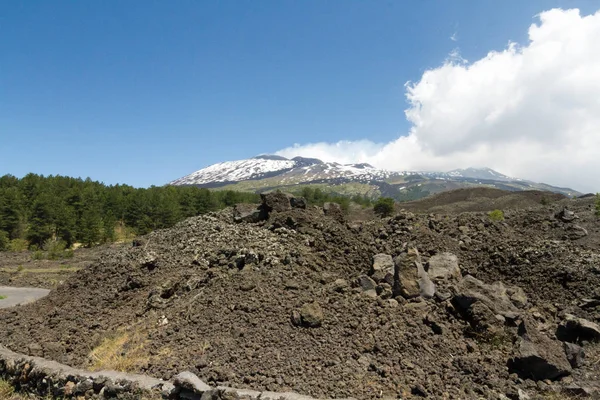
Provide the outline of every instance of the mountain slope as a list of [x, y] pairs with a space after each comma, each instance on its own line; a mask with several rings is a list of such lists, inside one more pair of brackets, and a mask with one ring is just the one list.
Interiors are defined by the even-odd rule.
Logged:
[[581, 194], [573, 189], [556, 187], [542, 183], [537, 183], [507, 176], [488, 168], [476, 168], [458, 169], [447, 172], [415, 171], [389, 171], [376, 168], [366, 163], [344, 165], [311, 158], [296, 157], [292, 159], [269, 155], [261, 155], [250, 159], [224, 162], [212, 165], [170, 182], [169, 185], [193, 185], [201, 187], [261, 192], [277, 189], [296, 191], [307, 185], [320, 187], [324, 191], [346, 195], [361, 195], [370, 197], [389, 196], [401, 201], [415, 200], [432, 194], [454, 189], [483, 186], [513, 191], [526, 190], [544, 190], [572, 196]]

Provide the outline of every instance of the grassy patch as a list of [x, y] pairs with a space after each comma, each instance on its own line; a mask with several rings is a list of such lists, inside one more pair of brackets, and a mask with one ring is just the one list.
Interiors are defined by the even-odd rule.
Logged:
[[0, 380], [0, 400], [4, 400], [13, 399], [14, 389], [10, 383], [4, 380]]
[[7, 297], [8, 296], [2, 295], [0, 295], [0, 300], [6, 299]]
[[100, 344], [89, 353], [90, 366], [92, 370], [99, 370], [108, 369], [126, 372], [134, 372], [147, 364], [150, 358], [146, 350], [147, 341], [147, 335], [141, 330], [133, 328], [126, 330], [120, 330], [108, 337], [104, 338]]

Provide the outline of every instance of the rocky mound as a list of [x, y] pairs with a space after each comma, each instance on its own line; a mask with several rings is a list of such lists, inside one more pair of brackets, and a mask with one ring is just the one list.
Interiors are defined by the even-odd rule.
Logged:
[[485, 212], [453, 215], [400, 213], [390, 218], [348, 223], [337, 206], [328, 203], [323, 209], [307, 207], [304, 201], [277, 194], [264, 196], [261, 208], [244, 207], [189, 219], [168, 230], [153, 232], [122, 251], [109, 251], [95, 265], [79, 271], [39, 303], [0, 312], [0, 342], [13, 350], [44, 356], [79, 368], [97, 364], [98, 346], [118, 342], [118, 356], [137, 359], [127, 364], [128, 369], [166, 379], [188, 369], [210, 384], [285, 392], [292, 391], [317, 397], [393, 398], [522, 399], [532, 396], [598, 396], [600, 349], [597, 343], [600, 338], [600, 264], [598, 221], [585, 201], [569, 203], [571, 208], [539, 206], [534, 210], [505, 210], [505, 221], [492, 221]]
[[524, 209], [532, 207], [537, 208], [542, 204], [548, 204], [567, 199], [567, 197], [562, 194], [536, 190], [522, 191], [509, 191], [486, 187], [479, 187], [475, 188], [465, 188], [442, 192], [419, 200], [402, 203], [403, 208], [413, 211], [443, 213], [490, 211], [497, 209]]

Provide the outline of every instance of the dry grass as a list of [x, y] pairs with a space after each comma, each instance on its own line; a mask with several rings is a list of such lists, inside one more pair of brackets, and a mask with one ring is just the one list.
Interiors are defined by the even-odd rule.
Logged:
[[148, 341], [146, 333], [143, 330], [134, 328], [119, 330], [114, 334], [103, 339], [99, 346], [92, 350], [89, 355], [91, 369], [96, 370], [109, 369], [124, 372], [133, 372], [138, 370], [149, 362], [150, 358], [146, 350], [146, 346]]
[[91, 350], [88, 356], [90, 369], [95, 370], [114, 370], [124, 372], [138, 372], [150, 362], [156, 359], [160, 359], [171, 354], [171, 350], [165, 347], [157, 355], [150, 355], [147, 347], [148, 341], [148, 329], [139, 325], [134, 325], [129, 327], [120, 329], [103, 339], [98, 346]]
[[14, 389], [11, 384], [3, 380], [0, 380], [0, 400], [6, 400], [13, 399]]
[[115, 225], [114, 234], [115, 234], [114, 241], [115, 243], [119, 243], [128, 242], [132, 240], [136, 237], [136, 235], [132, 228], [126, 227], [124, 224], [118, 223]]
[[4, 380], [0, 379], [0, 400], [29, 400], [33, 399], [33, 397], [23, 394], [16, 393], [12, 385], [8, 382]]

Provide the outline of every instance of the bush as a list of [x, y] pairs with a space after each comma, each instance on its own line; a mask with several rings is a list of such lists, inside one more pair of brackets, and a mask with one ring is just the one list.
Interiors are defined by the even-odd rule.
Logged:
[[390, 216], [393, 212], [395, 203], [394, 199], [387, 197], [382, 197], [378, 199], [373, 208], [374, 212], [378, 215], [383, 217]]
[[40, 250], [34, 250], [32, 254], [32, 259], [35, 260], [40, 260], [44, 259], [44, 252]]
[[10, 241], [9, 246], [9, 250], [15, 252], [20, 252], [25, 251], [28, 249], [28, 245], [29, 245], [28, 241], [24, 239], [14, 239]]
[[9, 244], [9, 237], [7, 232], [0, 230], [0, 251], [3, 251], [8, 250]]
[[500, 210], [496, 209], [488, 213], [490, 220], [495, 221], [503, 221], [504, 219], [504, 214], [502, 210]]
[[47, 256], [49, 260], [54, 260], [62, 258], [69, 258], [73, 257], [73, 251], [66, 249], [67, 245], [65, 241], [61, 240], [57, 240], [49, 239], [44, 244], [43, 249], [47, 252]]

